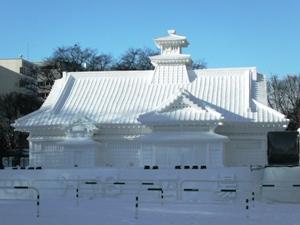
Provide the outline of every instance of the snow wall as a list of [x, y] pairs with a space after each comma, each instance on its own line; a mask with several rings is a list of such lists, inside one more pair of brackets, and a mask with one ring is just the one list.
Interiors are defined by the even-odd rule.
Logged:
[[[6, 187], [23, 186], [31, 186], [37, 188], [40, 193], [41, 199], [66, 198], [75, 199], [77, 189], [79, 189], [79, 195], [88, 198], [93, 197], [128, 198], [134, 200], [139, 191], [142, 197], [148, 196], [152, 199], [153, 195], [160, 196], [157, 192], [150, 193], [140, 192], [141, 189], [154, 188], [163, 188], [166, 200], [175, 201], [179, 199], [186, 200], [206, 201], [245, 200], [245, 194], [251, 193], [256, 186], [262, 182], [263, 176], [263, 170], [259, 170], [251, 171], [248, 167], [236, 168], [223, 168], [191, 169], [185, 169], [163, 168], [159, 167], [158, 169], [130, 168], [99, 168], [49, 169], [33, 170], [23, 169], [14, 170], [10, 169], [0, 170], [0, 186]], [[0, 192], [0, 198], [28, 198], [28, 195], [35, 197], [35, 193], [31, 191], [16, 189], [2, 189]], [[220, 192], [221, 189], [229, 189], [244, 190], [241, 192]], [[179, 193], [179, 189], [181, 190], [188, 189], [189, 191]], [[198, 188], [201, 191], [191, 191]]]

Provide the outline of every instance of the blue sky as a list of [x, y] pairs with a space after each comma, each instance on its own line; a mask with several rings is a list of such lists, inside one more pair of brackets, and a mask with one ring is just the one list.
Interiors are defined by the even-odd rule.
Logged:
[[155, 49], [154, 38], [168, 35], [167, 30], [175, 29], [178, 35], [186, 36], [190, 44], [183, 52], [191, 55], [193, 60], [204, 58], [210, 68], [237, 67], [257, 67], [258, 71], [269, 76], [275, 74], [282, 76], [288, 74], [300, 74], [300, 0], [157, 0], [28, 0], [0, 0], [1, 10], [0, 18], [1, 22], [0, 33], [0, 58], [17, 58], [21, 54], [30, 61], [40, 61], [52, 54], [54, 48], [62, 46], [69, 46], [79, 42], [82, 47], [89, 47], [104, 53], [111, 53], [116, 59], [130, 47], [148, 47]]

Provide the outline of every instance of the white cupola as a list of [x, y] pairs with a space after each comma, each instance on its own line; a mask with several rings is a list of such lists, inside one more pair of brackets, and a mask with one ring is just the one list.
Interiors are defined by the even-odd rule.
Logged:
[[154, 40], [156, 44], [161, 50], [161, 55], [166, 55], [181, 54], [182, 50], [182, 47], [187, 47], [189, 43], [188, 42], [186, 38], [187, 37], [175, 35], [177, 31], [173, 30], [168, 30], [169, 36], [158, 38]]
[[186, 38], [187, 37], [176, 35], [176, 30], [169, 30], [168, 32], [169, 36], [162, 37], [154, 39], [156, 45], [161, 51], [161, 55], [151, 56], [150, 58], [151, 62], [155, 67], [155, 71], [152, 80], [152, 84], [173, 84], [184, 85], [190, 83], [190, 81], [187, 70], [187, 66], [192, 65], [192, 60], [189, 54], [182, 54], [182, 47], [187, 47], [189, 43]]

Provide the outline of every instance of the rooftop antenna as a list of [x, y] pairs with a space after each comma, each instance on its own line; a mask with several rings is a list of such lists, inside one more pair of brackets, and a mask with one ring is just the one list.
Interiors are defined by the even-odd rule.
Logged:
[[27, 44], [27, 58], [29, 61], [29, 41]]

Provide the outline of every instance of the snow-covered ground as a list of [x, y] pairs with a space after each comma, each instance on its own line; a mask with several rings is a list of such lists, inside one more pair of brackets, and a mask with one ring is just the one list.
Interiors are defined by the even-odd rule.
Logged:
[[300, 224], [300, 204], [266, 204], [261, 202], [256, 203], [255, 207], [250, 206], [249, 213], [249, 218], [246, 217], [247, 213], [243, 205], [229, 204], [165, 204], [163, 205], [151, 203], [140, 203], [138, 211], [138, 219], [135, 218], [136, 210], [135, 205], [135, 201], [96, 198], [92, 199], [80, 199], [78, 207], [76, 204], [76, 199], [68, 200], [41, 200], [40, 209], [40, 217], [37, 217], [36, 208], [36, 202], [19, 202], [15, 201], [11, 202], [0, 202], [1, 211], [0, 212], [0, 224], [27, 225], [88, 225], [100, 224], [107, 225], [114, 225], [118, 224], [131, 225], [151, 225], [155, 224], [164, 225], [180, 225], [219, 224], [239, 224], [270, 224], [274, 225], [291, 224]]

